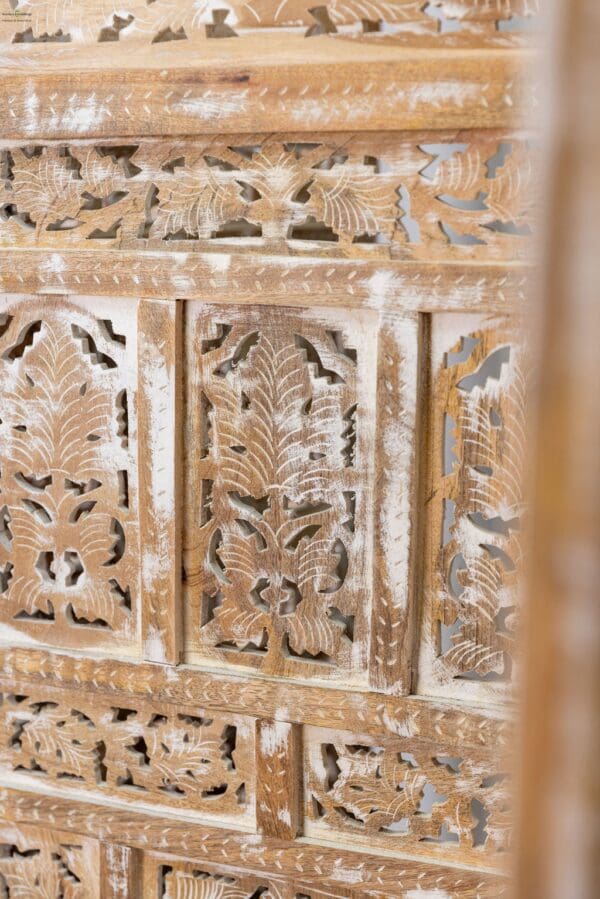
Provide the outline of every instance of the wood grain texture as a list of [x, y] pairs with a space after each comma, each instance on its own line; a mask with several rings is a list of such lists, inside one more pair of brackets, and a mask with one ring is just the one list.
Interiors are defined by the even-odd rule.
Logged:
[[16, 690], [18, 685], [55, 686], [57, 682], [67, 689], [88, 689], [93, 694], [126, 697], [160, 696], [166, 703], [191, 703], [210, 710], [226, 709], [232, 714], [255, 716], [335, 728], [348, 728], [375, 736], [387, 733], [410, 737], [414, 741], [437, 741], [444, 750], [459, 746], [476, 748], [505, 746], [515, 737], [507, 710], [491, 707], [473, 708], [448, 702], [425, 700], [418, 696], [395, 697], [292, 683], [276, 679], [250, 678], [180, 666], [172, 670], [156, 664], [122, 662], [111, 659], [97, 659], [31, 649], [12, 649], [4, 647], [0, 652], [4, 684]]
[[51, 252], [19, 249], [0, 255], [0, 288], [8, 293], [79, 294], [102, 296], [197, 299], [240, 304], [254, 304], [259, 296], [262, 305], [310, 306], [315, 305], [350, 309], [361, 307], [380, 309], [384, 306], [414, 312], [457, 311], [479, 311], [489, 313], [511, 313], [528, 310], [531, 305], [532, 270], [524, 265], [410, 263], [361, 260], [292, 259], [263, 256], [211, 253], [172, 253], [120, 251], [112, 253], [83, 251]]
[[144, 899], [144, 895], [141, 891], [142, 867], [142, 855], [139, 850], [117, 843], [107, 842], [100, 844], [100, 860], [99, 877], [100, 899]]
[[263, 877], [275, 868], [278, 876], [293, 878], [293, 882], [311, 881], [317, 888], [331, 885], [343, 890], [357, 888], [360, 895], [396, 896], [411, 899], [410, 891], [443, 890], [454, 899], [471, 899], [475, 896], [487, 899], [508, 895], [509, 887], [504, 876], [480, 870], [459, 869], [405, 858], [394, 859], [337, 847], [319, 846], [306, 842], [296, 844], [219, 828], [190, 828], [188, 823], [161, 820], [144, 813], [135, 814], [115, 808], [107, 809], [84, 802], [74, 804], [58, 796], [38, 795], [2, 787], [0, 794], [3, 819], [21, 825], [36, 821], [52, 828], [64, 829], [74, 834], [105, 840], [116, 834], [128, 845], [152, 852], [160, 852], [163, 863], [168, 865], [171, 855], [184, 861], [197, 859], [202, 866], [241, 870]]
[[176, 664], [180, 659], [182, 649], [181, 570], [181, 406], [182, 400], [181, 341], [182, 311], [179, 303], [144, 300], [139, 303], [138, 317], [139, 337], [138, 363], [139, 369], [139, 401], [140, 539], [142, 550], [141, 580], [144, 599], [142, 607], [142, 641], [144, 657], [148, 660]]
[[337, 257], [392, 258], [434, 261], [519, 260], [529, 254], [535, 222], [537, 149], [529, 134], [510, 131], [448, 131], [312, 134], [308, 144], [300, 133], [215, 135], [194, 140], [135, 140], [124, 145], [116, 142], [24, 145], [6, 143], [1, 153], [3, 185], [0, 189], [0, 245], [24, 247], [163, 250], [240, 252]]
[[294, 724], [262, 718], [256, 721], [256, 821], [258, 831], [264, 835], [284, 840], [294, 840], [302, 831], [303, 822], [301, 788], [302, 771], [301, 726]]
[[5, 139], [33, 141], [54, 138], [110, 137], [129, 138], [139, 135], [229, 133], [257, 130], [265, 132], [422, 129], [439, 127], [441, 113], [446, 128], [494, 128], [526, 123], [537, 87], [531, 67], [534, 58], [528, 50], [427, 50], [315, 38], [308, 44], [302, 35], [285, 34], [266, 43], [261, 35], [248, 35], [236, 41], [234, 59], [221, 41], [205, 41], [201, 53], [181, 50], [176, 41], [154, 45], [150, 61], [146, 45], [130, 47], [116, 41], [102, 51], [100, 60], [85, 47], [63, 45], [48, 54], [43, 44], [28, 45], [4, 54], [0, 83], [0, 129]]

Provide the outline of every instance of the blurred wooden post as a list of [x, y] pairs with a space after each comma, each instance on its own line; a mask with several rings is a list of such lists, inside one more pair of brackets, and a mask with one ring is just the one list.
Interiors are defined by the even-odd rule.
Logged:
[[600, 699], [600, 272], [600, 119], [598, 106], [600, 6], [596, 0], [562, 0], [555, 92], [552, 102], [554, 140], [548, 215], [548, 239], [543, 270], [544, 335], [542, 345], [539, 427], [536, 462], [535, 544], [531, 583], [525, 712], [526, 747], [523, 775], [523, 802], [518, 895], [524, 899], [593, 899], [600, 883], [600, 850], [595, 818], [598, 814], [600, 775], [600, 740], [598, 706]]

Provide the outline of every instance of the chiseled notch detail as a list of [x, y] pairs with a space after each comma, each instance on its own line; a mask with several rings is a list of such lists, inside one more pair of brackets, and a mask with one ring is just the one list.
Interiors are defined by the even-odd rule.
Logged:
[[70, 899], [99, 899], [100, 892], [97, 845], [87, 839], [71, 834], [10, 825], [0, 825], [0, 891], [3, 897], [41, 897], [53, 899], [60, 896]]
[[434, 851], [451, 855], [453, 851], [468, 852], [472, 860], [482, 853], [493, 854], [508, 849], [510, 817], [508, 782], [505, 774], [498, 770], [498, 760], [489, 755], [483, 758], [474, 757], [471, 750], [464, 754], [457, 749], [455, 754], [430, 744], [418, 745], [411, 740], [383, 746], [367, 744], [361, 738], [348, 734], [327, 734], [332, 742], [324, 742], [316, 728], [310, 735], [306, 750], [308, 774], [306, 798], [306, 814], [310, 821], [307, 832], [315, 835], [326, 830], [353, 833], [355, 837], [386, 848], [423, 853]]
[[120, 334], [109, 319], [98, 319], [77, 306], [45, 299], [42, 303], [23, 302], [10, 308], [3, 318], [0, 339], [0, 448], [1, 464], [0, 531], [0, 616], [5, 625], [47, 642], [80, 646], [82, 642], [131, 641], [135, 635], [137, 592], [137, 549], [135, 457], [131, 445], [132, 368], [126, 334]]
[[189, 611], [187, 645], [241, 664], [252, 664], [270, 671], [292, 670], [329, 676], [339, 669], [360, 668], [369, 603], [365, 556], [368, 546], [363, 504], [369, 491], [368, 432], [364, 411], [370, 385], [356, 346], [366, 346], [368, 334], [357, 335], [357, 322], [345, 320], [349, 327], [340, 331], [289, 310], [267, 311], [231, 310], [229, 319], [219, 323], [214, 310], [199, 318], [193, 345], [196, 369], [190, 397], [192, 425], [189, 441], [197, 450], [189, 459], [194, 487], [188, 523], [186, 565]]
[[[421, 662], [421, 689], [460, 695], [462, 690], [481, 696], [506, 690], [512, 680], [514, 663], [514, 639], [518, 602], [518, 575], [522, 556], [523, 490], [526, 434], [525, 427], [526, 385], [522, 365], [523, 347], [500, 325], [466, 333], [443, 352], [440, 342], [434, 401], [437, 437], [433, 461], [436, 499], [432, 512], [432, 569], [430, 635], [426, 635]], [[434, 344], [443, 339], [443, 325], [434, 337]]]
[[0, 731], [4, 748], [0, 755], [0, 766], [14, 775], [26, 774], [30, 777], [139, 803], [144, 802], [238, 819], [248, 817], [251, 807], [253, 744], [252, 729], [241, 719], [206, 715], [198, 710], [179, 706], [177, 710], [153, 703], [140, 705], [139, 701], [112, 704], [83, 695], [47, 694], [28, 691], [27, 695], [7, 694], [2, 698]]

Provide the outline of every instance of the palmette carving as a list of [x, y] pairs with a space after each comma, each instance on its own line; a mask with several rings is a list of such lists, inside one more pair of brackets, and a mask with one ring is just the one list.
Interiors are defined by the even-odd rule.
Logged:
[[[433, 572], [431, 618], [432, 635], [427, 639], [422, 661], [422, 688], [468, 692], [504, 690], [510, 683], [513, 669], [519, 567], [522, 555], [520, 534], [524, 510], [523, 485], [526, 435], [525, 426], [526, 387], [522, 361], [523, 349], [501, 323], [498, 327], [471, 331], [448, 347], [437, 377], [436, 425], [438, 432], [434, 477], [439, 484], [432, 531]], [[434, 333], [434, 342], [441, 347], [444, 337], [441, 323]]]
[[493, 855], [508, 848], [510, 833], [510, 801], [506, 776], [498, 767], [500, 760], [490, 755], [462, 753], [459, 748], [451, 755], [434, 744], [388, 739], [381, 745], [375, 745], [356, 735], [307, 728], [305, 737], [306, 753], [306, 796], [307, 834], [324, 836], [327, 831], [341, 831], [359, 841], [392, 849], [428, 854], [457, 855], [475, 861], [482, 853]]
[[188, 508], [186, 567], [188, 602], [187, 633], [188, 651], [220, 655], [239, 664], [252, 664], [271, 671], [295, 670], [335, 676], [337, 670], [359, 669], [364, 656], [368, 605], [364, 587], [369, 555], [369, 526], [365, 514], [369, 491], [369, 447], [372, 437], [363, 413], [374, 385], [355, 347], [365, 345], [366, 335], [359, 336], [360, 316], [345, 319], [343, 331], [336, 328], [336, 317], [283, 311], [230, 309], [221, 322], [221, 309], [209, 308], [192, 317], [190, 355], [195, 361], [188, 397], [190, 419], [188, 469], [192, 475], [193, 493]]
[[29, 691], [25, 694], [4, 693], [2, 701], [0, 766], [15, 777], [27, 775], [41, 781], [115, 797], [127, 801], [172, 807], [230, 819], [248, 819], [252, 812], [252, 728], [242, 719], [206, 715], [196, 708], [179, 707], [175, 709], [155, 703], [128, 702], [126, 707], [118, 700], [112, 703], [87, 696], [46, 691]]
[[429, 132], [412, 135], [379, 135], [370, 138], [357, 135], [318, 136], [309, 144], [302, 135], [288, 135], [285, 139], [251, 135], [178, 142], [144, 141], [121, 147], [112, 144], [22, 147], [4, 151], [0, 195], [0, 238], [5, 244], [63, 246], [81, 243], [88, 248], [133, 247], [202, 249], [264, 249], [280, 254], [300, 252], [332, 256], [371, 256], [428, 259], [436, 258], [511, 259], [526, 254], [534, 220], [535, 201], [534, 178], [536, 150], [529, 140], [507, 134], [469, 136]]
[[133, 369], [128, 355], [136, 348], [128, 345], [129, 335], [119, 333], [110, 319], [99, 319], [74, 304], [46, 299], [42, 305], [26, 301], [6, 307], [0, 337], [1, 453], [1, 615], [6, 634], [17, 628], [44, 641], [62, 644], [108, 643], [121, 646], [134, 639], [138, 600], [137, 573], [136, 483], [133, 450], [135, 435]]
[[13, 897], [49, 899], [99, 899], [100, 894], [98, 848], [93, 841], [72, 834], [27, 827], [17, 827], [0, 823], [0, 893], [9, 899]]

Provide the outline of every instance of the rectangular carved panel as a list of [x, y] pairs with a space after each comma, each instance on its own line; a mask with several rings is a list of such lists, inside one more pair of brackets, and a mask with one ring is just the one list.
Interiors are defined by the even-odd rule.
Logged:
[[341, 839], [411, 854], [438, 856], [472, 864], [489, 865], [500, 858], [498, 853], [508, 848], [510, 815], [505, 773], [499, 767], [498, 753], [488, 748], [481, 751], [461, 749], [460, 744], [418, 742], [408, 738], [383, 737], [380, 743], [358, 734], [308, 727], [305, 731], [305, 834], [320, 839]]
[[520, 529], [523, 511], [522, 481], [525, 450], [525, 387], [524, 348], [516, 337], [518, 325], [504, 320], [488, 321], [477, 316], [438, 315], [433, 317], [432, 344], [432, 409], [431, 500], [428, 505], [428, 573], [425, 586], [425, 607], [420, 664], [419, 692], [451, 696], [489, 699], [505, 693], [511, 682], [514, 659], [513, 645], [517, 600], [518, 572], [521, 556]]
[[368, 642], [372, 485], [375, 378], [376, 318], [370, 313], [335, 314], [323, 309], [301, 310], [214, 306], [187, 303], [188, 366], [187, 417], [186, 640], [188, 658], [212, 657], [274, 673], [358, 678], [364, 671]]
[[0, 298], [0, 488], [0, 632], [6, 640], [17, 631], [31, 641], [81, 648], [89, 645], [131, 654], [135, 644], [139, 610], [139, 577], [136, 421], [137, 388], [136, 307], [131, 301], [105, 300], [100, 307], [94, 298], [71, 300], [49, 297], [40, 300], [6, 297]]
[[23, 897], [39, 897], [45, 899], [100, 899], [99, 854], [99, 844], [92, 840], [64, 832], [5, 824], [0, 824], [0, 894], [8, 899]]
[[0, 150], [0, 246], [106, 249], [117, 247], [169, 250], [236, 250], [287, 254], [440, 260], [513, 260], [529, 254], [534, 198], [532, 185], [536, 151], [527, 136], [504, 131], [310, 135], [288, 134], [272, 137], [249, 135], [177, 141], [136, 140], [125, 146], [104, 142], [92, 144], [7, 146]]
[[253, 721], [233, 715], [205, 714], [199, 707], [175, 706], [116, 697], [112, 702], [82, 692], [19, 687], [20, 693], [4, 691], [0, 711], [0, 772], [16, 785], [22, 780], [30, 784], [40, 783], [77, 791], [80, 796], [109, 797], [136, 804], [139, 808], [160, 807], [249, 823], [254, 819], [254, 740]]

